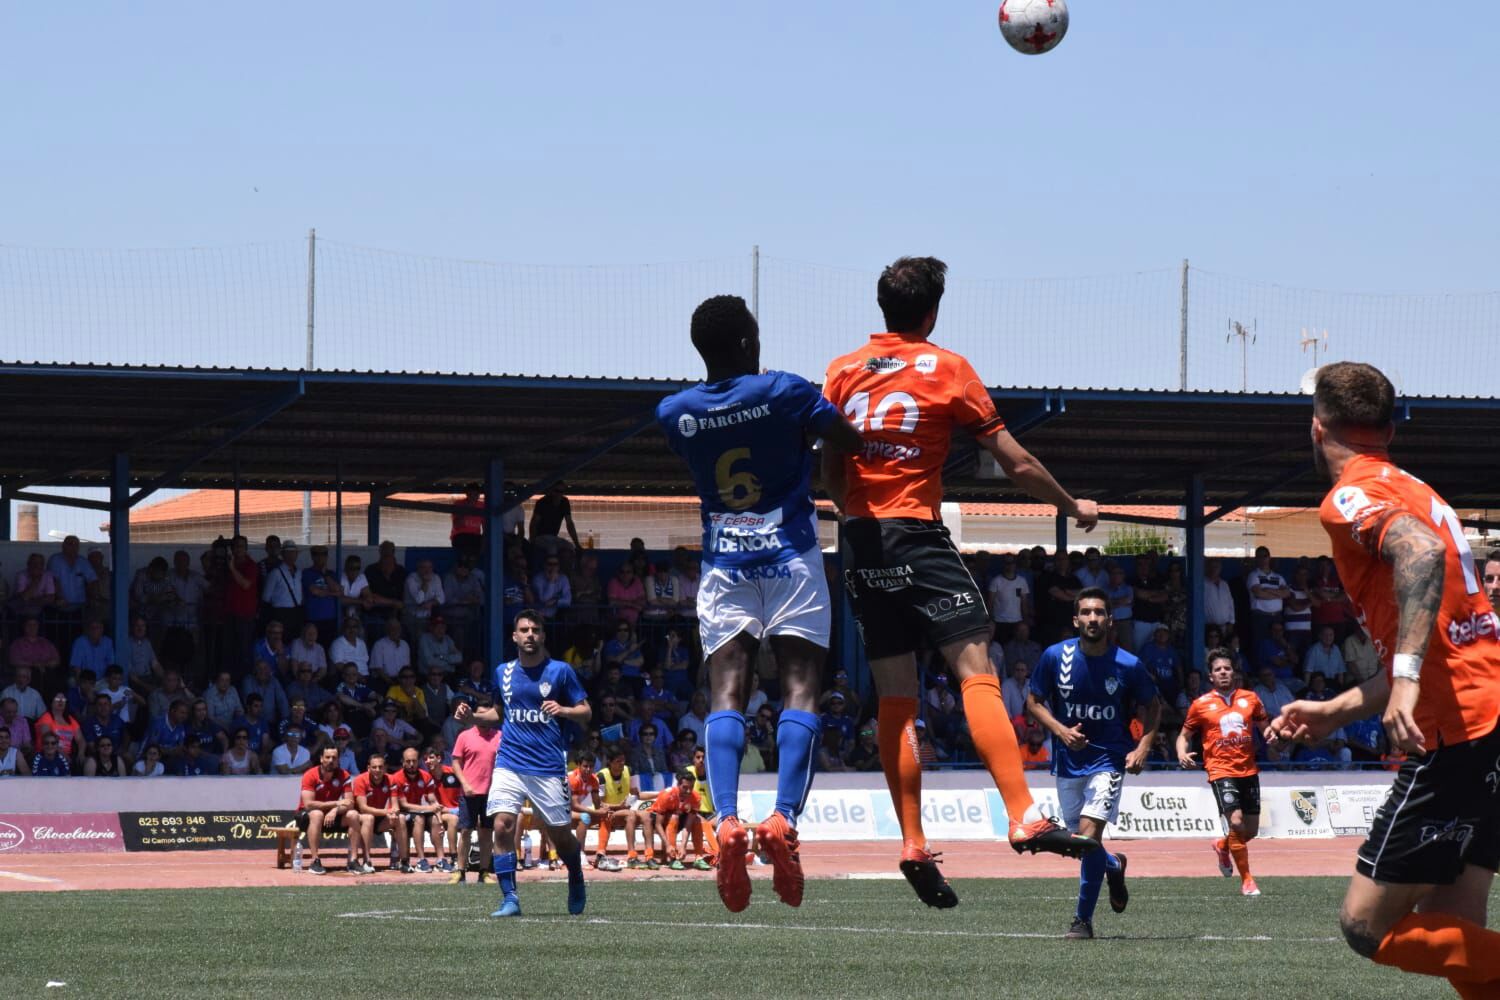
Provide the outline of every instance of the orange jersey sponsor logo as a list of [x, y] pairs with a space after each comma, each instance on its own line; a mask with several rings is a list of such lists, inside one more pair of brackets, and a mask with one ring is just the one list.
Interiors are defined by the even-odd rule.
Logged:
[[865, 449], [844, 460], [848, 483], [846, 511], [850, 516], [938, 520], [942, 494], [942, 472], [955, 427], [979, 437], [1005, 427], [987, 391], [967, 359], [925, 341], [890, 332], [873, 336], [867, 345], [829, 363], [823, 393], [865, 437]]
[[1331, 539], [1335, 564], [1360, 620], [1389, 675], [1399, 622], [1392, 568], [1379, 554], [1387, 530], [1402, 517], [1415, 517], [1442, 541], [1446, 549], [1444, 587], [1439, 612], [1423, 664], [1415, 719], [1429, 748], [1469, 741], [1490, 733], [1500, 712], [1500, 621], [1483, 592], [1473, 556], [1455, 512], [1428, 485], [1378, 455], [1359, 455], [1347, 463], [1340, 478], [1320, 506], [1320, 518]]
[[1182, 727], [1190, 733], [1198, 735], [1202, 741], [1204, 765], [1210, 781], [1226, 778], [1250, 777], [1258, 773], [1255, 755], [1255, 733], [1269, 720], [1264, 706], [1256, 695], [1244, 689], [1235, 689], [1228, 698], [1215, 690], [1193, 700]]

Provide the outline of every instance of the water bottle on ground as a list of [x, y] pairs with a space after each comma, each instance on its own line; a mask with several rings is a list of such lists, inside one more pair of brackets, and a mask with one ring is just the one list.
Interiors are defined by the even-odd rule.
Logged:
[[303, 871], [303, 845], [300, 837], [295, 843], [292, 860], [292, 870], [299, 873]]

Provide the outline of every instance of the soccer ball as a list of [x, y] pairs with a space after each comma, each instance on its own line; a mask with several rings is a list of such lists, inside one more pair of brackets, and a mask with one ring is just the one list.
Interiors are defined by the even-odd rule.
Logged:
[[1058, 45], [1068, 29], [1069, 17], [1065, 0], [1003, 0], [999, 9], [999, 25], [1002, 35], [1010, 46], [1020, 52], [1031, 55], [1046, 53]]

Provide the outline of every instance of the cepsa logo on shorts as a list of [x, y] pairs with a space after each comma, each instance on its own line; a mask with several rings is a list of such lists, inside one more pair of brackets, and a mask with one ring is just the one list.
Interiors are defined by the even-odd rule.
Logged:
[[0, 852], [6, 851], [18, 848], [25, 841], [25, 833], [19, 828], [7, 822], [0, 822]]

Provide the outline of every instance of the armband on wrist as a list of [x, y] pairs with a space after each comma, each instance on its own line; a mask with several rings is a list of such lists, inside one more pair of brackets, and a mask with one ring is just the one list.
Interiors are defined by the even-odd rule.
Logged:
[[1393, 678], [1400, 678], [1415, 682], [1419, 681], [1422, 662], [1420, 657], [1412, 654], [1394, 654], [1392, 662], [1392, 670]]

